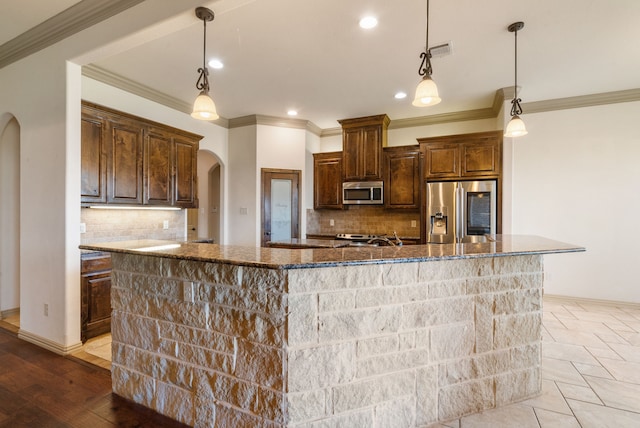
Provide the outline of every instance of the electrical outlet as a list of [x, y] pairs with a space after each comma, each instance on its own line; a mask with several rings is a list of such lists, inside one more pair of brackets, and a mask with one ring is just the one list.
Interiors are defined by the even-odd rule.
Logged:
[[80, 223], [80, 231], [81, 235], [82, 233], [86, 233], [86, 223]]
[[239, 211], [240, 213], [240, 215], [248, 215], [248, 209], [244, 207], [241, 207]]
[[163, 229], [165, 230], [169, 229], [169, 220], [164, 220], [163, 223]]
[[45, 302], [43, 310], [44, 314], [44, 316], [48, 316], [49, 310], [47, 302], [46, 304]]
[[412, 228], [416, 228], [417, 226], [417, 222], [416, 220], [412, 220], [411, 222], [411, 226]]
[[334, 226], [335, 224], [334, 219], [330, 219], [329, 222], [330, 226]]

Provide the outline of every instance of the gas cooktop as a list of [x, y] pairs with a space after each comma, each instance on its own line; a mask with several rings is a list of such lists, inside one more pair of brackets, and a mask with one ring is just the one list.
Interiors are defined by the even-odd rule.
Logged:
[[346, 233], [341, 233], [336, 235], [336, 239], [346, 240], [357, 241], [368, 241], [372, 239], [380, 237], [380, 235], [357, 234]]

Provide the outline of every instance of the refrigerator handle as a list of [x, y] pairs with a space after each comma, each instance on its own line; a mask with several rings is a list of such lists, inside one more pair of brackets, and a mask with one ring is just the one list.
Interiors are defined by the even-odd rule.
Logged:
[[456, 216], [456, 242], [461, 242], [464, 237], [465, 214], [464, 199], [464, 189], [459, 184], [456, 188], [456, 205], [455, 210]]

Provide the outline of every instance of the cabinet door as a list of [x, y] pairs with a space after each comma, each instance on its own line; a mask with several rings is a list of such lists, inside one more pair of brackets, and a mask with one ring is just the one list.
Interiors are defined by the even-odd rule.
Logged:
[[419, 171], [420, 152], [418, 146], [412, 146], [408, 147], [402, 147], [388, 148], [383, 150], [385, 187], [384, 192], [385, 208], [398, 209], [420, 209], [419, 198], [420, 194], [419, 189], [420, 184]]
[[104, 141], [104, 130], [103, 121], [98, 118], [83, 113], [81, 123], [81, 203], [102, 203], [106, 202], [106, 153]]
[[109, 332], [111, 324], [111, 301], [110, 297], [111, 287], [111, 259], [109, 255], [96, 256], [81, 257], [81, 338], [83, 342], [92, 337]]
[[155, 205], [170, 206], [172, 202], [172, 146], [173, 142], [171, 136], [153, 129], [145, 135], [144, 158], [144, 204]]
[[361, 136], [360, 166], [361, 178], [365, 180], [378, 180], [381, 176], [380, 171], [382, 146], [381, 133], [381, 126], [367, 126], [362, 129]]
[[362, 133], [360, 129], [348, 129], [343, 131], [343, 160], [344, 176], [345, 180], [360, 180], [362, 175], [360, 160], [362, 158], [363, 142]]
[[459, 145], [455, 143], [430, 143], [424, 146], [424, 156], [425, 160], [424, 175], [424, 179], [447, 178], [455, 178], [460, 176], [460, 154]]
[[107, 176], [108, 181], [107, 190], [107, 202], [112, 203], [135, 204], [143, 204], [143, 162], [142, 158], [143, 150], [143, 138], [142, 127], [134, 122], [123, 120], [114, 119], [109, 121], [108, 133], [110, 137], [108, 153], [110, 157], [108, 161]]
[[185, 208], [198, 208], [197, 191], [197, 159], [198, 143], [194, 143], [183, 139], [174, 138], [175, 178], [175, 184], [174, 205]]
[[111, 304], [110, 300], [111, 282], [111, 271], [106, 272], [101, 272], [87, 275], [87, 283], [88, 287], [87, 291], [89, 296], [88, 301], [88, 323], [91, 324], [111, 317]]
[[343, 142], [344, 178], [346, 181], [369, 180], [379, 180], [381, 176], [380, 171], [382, 144], [382, 127], [377, 125], [343, 130]]
[[496, 176], [500, 174], [501, 156], [501, 145], [494, 139], [488, 139], [481, 141], [465, 143], [462, 146], [462, 177]]
[[314, 209], [343, 209], [342, 198], [342, 152], [332, 152], [330, 153], [322, 153], [314, 154]]

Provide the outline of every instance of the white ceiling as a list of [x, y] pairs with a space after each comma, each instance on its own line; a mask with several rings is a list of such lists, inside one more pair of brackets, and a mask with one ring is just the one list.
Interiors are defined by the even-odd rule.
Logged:
[[[229, 119], [254, 114], [286, 117], [288, 108], [299, 110], [298, 118], [309, 120], [322, 128], [336, 128], [338, 119], [386, 113], [392, 120], [491, 107], [497, 89], [513, 86], [514, 76], [514, 35], [507, 31], [508, 24], [523, 20], [526, 26], [518, 34], [518, 80], [522, 103], [640, 88], [640, 0], [431, 0], [430, 45], [452, 42], [453, 55], [433, 59], [433, 78], [439, 88], [443, 102], [434, 107], [416, 108], [411, 105], [412, 93], [418, 82], [419, 53], [424, 49], [426, 0], [219, 0], [202, 2], [216, 13], [216, 19], [207, 25], [207, 57], [218, 57], [226, 64], [223, 70], [210, 70], [211, 92], [221, 116]], [[197, 68], [202, 64], [202, 23], [194, 15], [193, 24], [164, 37], [96, 62], [97, 66], [191, 104], [196, 95]], [[26, 29], [77, 2], [75, 0], [0, 2], [0, 16], [11, 17], [0, 28], [0, 44]], [[380, 22], [377, 28], [365, 31], [358, 27], [358, 20], [366, 14], [374, 14]], [[400, 89], [410, 94], [405, 100], [396, 100], [393, 96]]]

